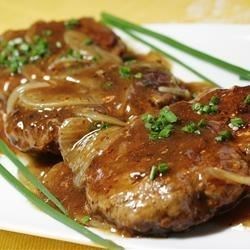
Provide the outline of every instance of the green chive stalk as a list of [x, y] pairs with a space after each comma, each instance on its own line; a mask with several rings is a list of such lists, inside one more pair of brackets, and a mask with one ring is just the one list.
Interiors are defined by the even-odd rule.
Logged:
[[67, 212], [61, 203], [45, 186], [38, 180], [36, 176], [33, 175], [30, 171], [18, 158], [8, 147], [1, 139], [0, 141], [0, 151], [8, 158], [12, 161], [22, 174], [31, 184], [39, 190], [52, 202], [65, 214], [67, 214]]
[[120, 250], [124, 249], [124, 248], [120, 246], [109, 240], [103, 238], [99, 236], [92, 232], [82, 225], [71, 219], [67, 216], [63, 214], [49, 205], [47, 203], [40, 199], [28, 189], [18, 180], [4, 167], [0, 163], [0, 175], [1, 175], [14, 187], [21, 193], [33, 204], [48, 215], [60, 222], [64, 224], [83, 235], [89, 239], [93, 242], [107, 249], [112, 250]]
[[250, 70], [246, 69], [230, 63], [222, 60], [218, 58], [188, 46], [168, 36], [155, 32], [151, 30], [127, 21], [125, 20], [104, 12], [101, 15], [103, 21], [110, 24], [120, 28], [120, 29], [125, 30], [135, 31], [149, 36], [157, 39], [171, 46], [195, 57], [205, 61], [213, 65], [215, 65], [226, 70], [235, 74], [239, 75], [241, 79], [250, 80]]
[[[164, 51], [150, 43], [144, 40], [130, 31], [126, 30], [128, 29], [123, 29], [123, 33], [124, 32], [135, 39], [143, 43], [152, 49], [160, 53], [178, 64], [182, 66], [191, 72], [196, 75], [200, 78], [216, 87], [220, 87], [220, 85], [207, 77], [204, 75], [200, 73], [196, 70], [192, 68], [182, 61], [170, 54]], [[118, 26], [115, 27], [119, 28]]]

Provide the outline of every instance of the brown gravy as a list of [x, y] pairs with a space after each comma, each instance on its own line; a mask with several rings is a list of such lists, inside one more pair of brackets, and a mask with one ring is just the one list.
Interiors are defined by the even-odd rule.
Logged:
[[[79, 222], [86, 215], [90, 214], [87, 205], [84, 192], [74, 187], [73, 182], [73, 175], [70, 169], [63, 163], [59, 157], [51, 155], [34, 157], [29, 156], [29, 168], [57, 198], [61, 201], [71, 217], [77, 219]], [[247, 227], [250, 227], [250, 196], [240, 201], [236, 206], [224, 213], [214, 218], [212, 222], [221, 226], [226, 227], [231, 226], [235, 226], [240, 224]], [[93, 216], [92, 220], [88, 224], [105, 230], [114, 231], [113, 226], [104, 222], [100, 217]], [[124, 235], [126, 232], [118, 232]], [[53, 181], [50, 181], [52, 177]], [[130, 234], [126, 233], [127, 236]]]
[[[61, 157], [50, 154], [40, 155], [30, 155], [22, 153], [11, 147], [20, 157], [26, 158], [28, 162], [28, 166], [33, 174], [35, 174], [52, 193], [61, 201], [71, 217], [76, 219], [79, 221], [86, 215], [90, 214], [87, 205], [84, 192], [74, 187], [73, 182], [73, 175], [71, 171], [62, 161]], [[250, 225], [250, 198], [246, 198], [240, 202], [237, 206], [225, 213], [213, 219], [213, 222], [222, 226], [232, 226], [240, 224], [249, 227]], [[111, 225], [106, 224], [99, 218], [93, 217], [89, 224], [89, 225], [108, 230], [114, 231]], [[193, 92], [198, 92], [202, 90], [211, 88], [211, 86], [196, 83], [192, 83], [189, 85]], [[37, 193], [27, 181], [20, 175], [21, 181], [32, 190]], [[7, 141], [4, 134], [3, 123], [1, 118], [1, 138]], [[123, 234], [125, 232], [118, 232]]]
[[[63, 205], [67, 211], [70, 217], [76, 220], [81, 223], [83, 218], [87, 215], [90, 216], [90, 220], [87, 223], [87, 225], [103, 229], [103, 230], [113, 232], [117, 232], [117, 230], [113, 228], [113, 226], [104, 221], [96, 215], [92, 216], [88, 207], [84, 191], [79, 189], [74, 186], [73, 181], [73, 175], [71, 170], [63, 163], [61, 158], [57, 156], [52, 155], [36, 156], [25, 156], [28, 157], [29, 163], [28, 167], [42, 182], [60, 201]], [[42, 194], [37, 192], [37, 190], [32, 190], [35, 192], [43, 199], [47, 202], [47, 200]], [[29, 185], [25, 179], [21, 176], [20, 178], [25, 185]], [[126, 232], [119, 232], [120, 234], [124, 235]]]
[[[61, 158], [53, 155], [30, 155], [22, 153], [11, 147], [19, 156], [27, 159], [28, 165], [32, 173], [36, 175], [42, 182], [62, 203], [71, 217], [79, 221], [86, 215], [91, 215], [87, 205], [84, 190], [77, 189], [73, 184], [73, 175], [70, 169], [63, 163]], [[0, 102], [0, 109], [4, 108], [7, 98], [14, 88], [19, 85], [22, 80], [27, 80], [32, 77], [34, 69], [38, 70], [40, 68], [45, 71], [46, 76], [52, 76], [57, 74], [60, 68], [46, 71], [43, 64], [48, 63], [44, 57], [36, 66], [30, 67], [26, 66], [25, 78], [19, 77], [14, 77], [5, 73], [5, 69], [0, 69], [1, 74], [0, 79], [2, 83], [0, 90], [2, 92], [4, 101]], [[226, 226], [235, 225], [241, 223], [246, 226], [250, 226], [250, 198], [244, 200], [237, 206], [228, 212], [214, 219], [215, 222]], [[99, 88], [100, 96], [107, 102], [106, 106], [107, 110], [116, 110], [110, 113], [116, 113], [117, 117], [121, 116], [118, 108], [123, 102], [122, 98], [115, 100], [118, 104], [114, 107], [113, 102], [108, 102], [114, 97], [119, 97], [120, 88], [127, 86], [127, 80], [117, 81], [117, 74], [111, 72], [110, 77], [119, 83], [109, 89], [110, 94], [108, 97], [106, 87]], [[67, 50], [66, 46], [63, 42], [59, 48], [55, 46], [56, 42], [63, 40], [60, 34], [64, 28], [63, 24], [53, 23], [49, 28], [52, 32], [52, 35], [48, 37], [51, 52], [55, 57], [60, 55]], [[146, 92], [144, 88], [137, 97], [137, 94], [128, 106], [123, 110], [129, 110], [125, 116], [129, 117], [131, 110], [139, 110], [133, 113], [141, 113], [141, 108], [151, 92]], [[192, 83], [187, 86], [191, 93], [195, 95], [200, 92], [208, 90], [212, 88], [211, 84]], [[109, 44], [107, 39], [102, 39], [96, 36], [91, 37], [92, 32], [87, 30], [86, 33], [99, 45], [105, 49], [111, 50], [114, 42], [120, 43], [114, 39]], [[100, 218], [93, 216], [89, 225], [110, 230], [112, 226], [102, 222]], [[38, 23], [32, 27], [26, 36], [32, 37], [33, 33], [40, 33], [47, 28], [46, 24]], [[64, 97], [65, 93], [70, 95], [79, 92], [69, 86], [65, 89], [63, 84], [63, 88], [56, 88], [57, 96], [59, 93]], [[1, 115], [0, 120], [0, 137], [7, 142], [5, 138], [2, 117]], [[21, 181], [37, 194], [38, 192], [20, 175]], [[10, 36], [16, 37], [21, 35], [15, 31], [14, 33], [5, 33], [6, 38], [10, 40]], [[70, 76], [78, 75], [77, 72], [70, 72], [65, 72]], [[39, 70], [35, 76], [38, 80], [43, 77], [43, 73], [39, 77]], [[48, 88], [47, 96], [52, 98], [54, 93], [51, 94]], [[156, 60], [151, 56], [149, 62]], [[89, 74], [92, 78], [93, 73], [90, 69]], [[140, 85], [136, 86], [140, 91]], [[90, 19], [84, 22], [91, 22]], [[89, 24], [82, 27], [89, 27]], [[132, 104], [136, 104], [134, 108]], [[147, 110], [151, 109], [148, 106]], [[43, 88], [43, 95], [45, 93]]]

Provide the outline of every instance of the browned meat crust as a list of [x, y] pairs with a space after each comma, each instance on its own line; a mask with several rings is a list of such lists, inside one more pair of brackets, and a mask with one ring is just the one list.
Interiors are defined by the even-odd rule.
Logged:
[[[47, 22], [39, 21], [34, 24], [26, 30], [8, 31], [3, 34], [0, 38], [0, 41], [8, 41], [17, 38], [24, 38], [27, 42], [31, 42], [37, 36], [45, 38], [48, 42], [49, 46], [50, 55], [46, 57], [35, 63], [35, 64], [44, 75], [49, 74], [48, 69], [48, 65], [54, 57], [60, 55], [64, 52], [66, 52], [69, 48], [67, 44], [65, 44], [64, 37], [64, 32], [68, 30], [65, 26], [65, 22], [57, 22], [53, 21], [51, 22]], [[78, 24], [74, 27], [74, 31], [85, 34], [89, 38], [93, 40], [93, 42], [101, 48], [119, 56], [126, 54], [126, 47], [119, 37], [114, 34], [110, 29], [91, 18], [80, 18]], [[24, 74], [10, 74], [8, 70], [0, 67], [0, 92], [4, 98], [8, 98], [9, 94], [13, 91], [13, 89], [19, 85], [21, 80], [27, 77], [32, 77], [30, 75], [40, 73], [36, 71], [28, 72]], [[49, 35], [45, 34], [49, 30]], [[39, 78], [39, 74], [35, 77]]]
[[[60, 154], [58, 143], [59, 130], [66, 118], [85, 117], [86, 112], [93, 112], [119, 119], [124, 122], [129, 121], [122, 131], [121, 135], [99, 154], [86, 169], [82, 189], [73, 186], [74, 175], [65, 164], [58, 164], [50, 170], [44, 179], [45, 183], [67, 207], [73, 217], [89, 211], [95, 216], [100, 216], [117, 227], [133, 233], [146, 235], [151, 234], [158, 235], [173, 231], [181, 231], [206, 221], [226, 206], [231, 205], [240, 199], [246, 193], [246, 186], [217, 179], [209, 174], [208, 168], [214, 167], [242, 175], [249, 175], [250, 148], [249, 143], [250, 105], [245, 105], [244, 100], [250, 93], [250, 87], [241, 88], [237, 87], [231, 90], [216, 90], [198, 97], [193, 102], [188, 102], [192, 96], [187, 86], [173, 76], [164, 62], [156, 56], [139, 56], [129, 51], [120, 39], [111, 30], [90, 18], [83, 18], [70, 23], [58, 22], [37, 22], [27, 30], [7, 32], [0, 37], [0, 47], [16, 38], [25, 42], [21, 49], [28, 49], [37, 38], [46, 39], [35, 50], [43, 50], [46, 46], [46, 52], [38, 59], [34, 58], [11, 73], [9, 67], [0, 63], [0, 102], [1, 111], [4, 115], [4, 131], [10, 142], [21, 151]], [[139, 116], [146, 111], [155, 115], [166, 105], [170, 105], [170, 110], [176, 114], [178, 119], [169, 138], [154, 140], [149, 139], [149, 133]], [[219, 98], [218, 111], [213, 114], [198, 114], [192, 108], [193, 103], [207, 104], [214, 96]], [[163, 162], [169, 165], [167, 174], [160, 174], [154, 180], [148, 179], [152, 166]], [[186, 133], [181, 129], [190, 122], [199, 123], [202, 119], [206, 121], [206, 126], [201, 128], [199, 133]], [[233, 136], [227, 141], [218, 143], [215, 139], [222, 130], [232, 130]], [[240, 129], [234, 130], [229, 126], [230, 119], [234, 117], [242, 118], [246, 123]], [[124, 62], [128, 55], [134, 57], [134, 61]]]
[[[128, 52], [125, 46], [117, 36], [108, 28], [90, 18], [81, 18], [75, 25], [73, 29], [68, 29], [63, 22], [37, 22], [27, 30], [6, 32], [1, 38], [6, 42], [16, 38], [21, 38], [30, 43], [37, 37], [45, 39], [48, 43], [48, 54], [35, 62], [24, 65], [20, 72], [12, 73], [6, 68], [0, 66], [0, 81], [1, 105], [6, 114], [5, 132], [11, 143], [22, 151], [50, 152], [59, 154], [57, 139], [59, 127], [66, 118], [78, 116], [80, 110], [90, 106], [96, 111], [118, 118], [125, 121], [130, 117], [148, 111], [158, 110], [163, 106], [181, 100], [190, 99], [190, 94], [183, 83], [174, 77], [161, 59], [153, 56], [139, 56], [133, 55], [138, 61], [124, 64], [122, 59]], [[48, 99], [57, 103], [59, 95], [61, 102], [77, 98], [77, 105], [68, 105], [56, 107], [50, 106], [50, 108], [39, 105], [39, 101], [44, 103]], [[27, 104], [22, 97], [23, 93], [29, 95], [28, 102], [36, 100], [36, 107]], [[15, 101], [10, 105], [9, 95], [18, 92]], [[30, 85], [31, 90], [23, 90], [17, 91], [17, 87]], [[165, 91], [164, 87], [180, 91], [180, 93]], [[47, 88], [40, 88], [38, 84], [49, 84]], [[83, 44], [87, 38], [90, 44]], [[85, 58], [84, 53], [91, 54]]]
[[[244, 103], [244, 99], [250, 92], [250, 87], [236, 88], [232, 90], [216, 90], [200, 98], [198, 102], [205, 103], [213, 96], [220, 97], [219, 113], [214, 115], [198, 115], [191, 109], [191, 103], [179, 102], [169, 107], [177, 115], [179, 121], [170, 137], [165, 139], [154, 141], [150, 140], [142, 121], [138, 119], [126, 128], [122, 136], [113, 143], [105, 153], [95, 159], [87, 171], [86, 193], [90, 205], [94, 212], [102, 215], [109, 221], [113, 223], [119, 228], [123, 228], [139, 234], [159, 234], [171, 231], [181, 231], [205, 221], [212, 217], [225, 206], [234, 203], [243, 195], [245, 189], [244, 185], [228, 183], [211, 177], [206, 170], [210, 167], [216, 167], [243, 175], [250, 175], [250, 170], [246, 158], [239, 148], [239, 143], [236, 132], [234, 140], [225, 142], [216, 142], [215, 138], [219, 132], [228, 128], [228, 121], [232, 116], [242, 117], [247, 123], [246, 128], [248, 132], [245, 136], [249, 142], [249, 134], [250, 114]], [[201, 119], [206, 119], [208, 123], [207, 127], [201, 130], [201, 135], [185, 133], [181, 129], [186, 123], [192, 121], [197, 122]], [[170, 169], [168, 173], [153, 180], [149, 180], [149, 174], [152, 166], [161, 162], [168, 162]]]

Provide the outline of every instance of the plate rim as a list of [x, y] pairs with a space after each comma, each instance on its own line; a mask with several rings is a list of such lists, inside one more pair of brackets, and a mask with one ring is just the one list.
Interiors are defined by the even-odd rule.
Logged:
[[[186, 28], [191, 26], [192, 27], [208, 27], [214, 28], [212, 27], [219, 28], [223, 28], [223, 27], [240, 29], [249, 28], [250, 30], [250, 24], [246, 24], [220, 23], [148, 23], [144, 24], [144, 25], [151, 28], [158, 27], [165, 27], [163, 26], [170, 27], [179, 27]], [[32, 229], [29, 230], [18, 228], [9, 227], [1, 225], [1, 220], [0, 223], [0, 230], [28, 235], [37, 236], [43, 238], [45, 238], [67, 242], [83, 245], [98, 247], [99, 246], [95, 244], [90, 241], [82, 242], [80, 242], [76, 240], [73, 241], [68, 238], [65, 239], [63, 235], [61, 238], [56, 238], [52, 235], [48, 233], [42, 233], [32, 232]], [[169, 247], [168, 247], [168, 249], [174, 249]], [[141, 249], [139, 248], [133, 248], [136, 249]], [[90, 229], [94, 229], [92, 228], [90, 227]]]

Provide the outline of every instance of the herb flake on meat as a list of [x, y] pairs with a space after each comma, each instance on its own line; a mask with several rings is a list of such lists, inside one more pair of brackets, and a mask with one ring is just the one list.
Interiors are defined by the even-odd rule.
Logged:
[[150, 176], [149, 174], [149, 179], [153, 181], [156, 178], [160, 175], [162, 175], [168, 172], [169, 168], [169, 165], [166, 163], [159, 163], [158, 165], [154, 165], [151, 167]]
[[130, 78], [131, 76], [131, 68], [127, 66], [121, 66], [119, 69], [119, 73], [121, 77], [121, 78], [126, 79]]
[[244, 120], [238, 117], [235, 117], [230, 119], [229, 127], [234, 129], [235, 128], [237, 129], [244, 126], [245, 124], [245, 122], [243, 121]]
[[244, 103], [248, 105], [250, 104], [250, 94], [249, 95], [248, 94], [244, 100]]
[[200, 115], [205, 114], [214, 114], [218, 112], [218, 107], [219, 101], [220, 101], [218, 97], [214, 96], [210, 99], [210, 100], [208, 104], [194, 103], [192, 106], [193, 111]]
[[197, 124], [194, 122], [190, 122], [183, 127], [182, 126], [182, 131], [186, 132], [187, 133], [196, 134], [200, 135], [201, 133], [200, 128], [202, 128], [206, 127], [206, 121], [202, 119], [203, 120], [200, 120]]
[[73, 18], [69, 20], [64, 22], [64, 25], [66, 29], [73, 29], [79, 25], [80, 24], [79, 20]]
[[220, 132], [219, 133], [215, 138], [216, 141], [219, 142], [223, 142], [231, 139], [232, 137], [232, 133], [230, 131], [226, 130]]
[[15, 38], [6, 42], [4, 42], [0, 48], [0, 67], [5, 67], [9, 69], [12, 73], [20, 73], [23, 66], [26, 64], [34, 62], [42, 58], [48, 54], [49, 52], [48, 43], [46, 39], [42, 37], [38, 36], [37, 35], [32, 43], [30, 43], [26, 42], [23, 38]]
[[173, 129], [173, 124], [176, 123], [178, 119], [176, 115], [168, 108], [163, 108], [162, 110], [161, 108], [159, 115], [157, 116], [153, 116], [150, 114], [145, 114], [142, 116], [142, 120], [146, 129], [150, 131], [149, 136], [150, 139], [155, 140], [169, 137]]

